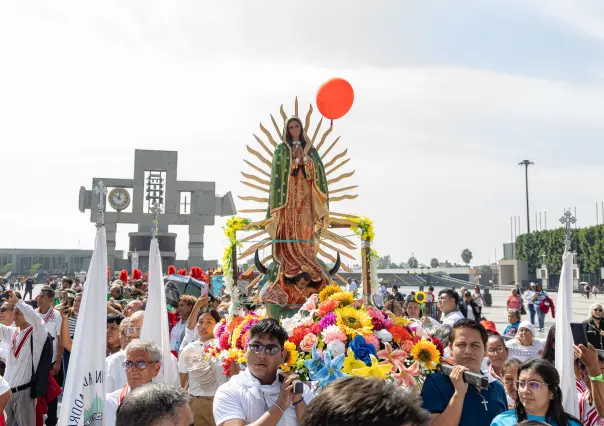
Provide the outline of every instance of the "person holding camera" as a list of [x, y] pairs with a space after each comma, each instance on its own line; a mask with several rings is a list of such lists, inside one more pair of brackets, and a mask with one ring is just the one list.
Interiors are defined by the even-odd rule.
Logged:
[[305, 414], [308, 405], [312, 399], [312, 394], [309, 388], [303, 385], [296, 374], [282, 375], [278, 372], [279, 366], [287, 360], [288, 354], [284, 347], [288, 334], [276, 320], [268, 318], [260, 321], [250, 329], [250, 340], [246, 351], [247, 369], [235, 376], [219, 387], [214, 398], [213, 410], [215, 422], [218, 426], [296, 426]]
[[473, 320], [464, 319], [455, 323], [450, 333], [450, 349], [456, 365], [448, 377], [442, 373], [436, 373], [428, 375], [421, 391], [422, 407], [431, 413], [432, 421], [431, 426], [450, 426], [489, 425], [496, 416], [508, 409], [508, 405], [504, 388], [496, 379], [489, 376], [488, 389], [481, 389], [469, 384], [464, 381], [464, 372], [470, 372], [481, 375], [488, 375], [481, 368], [485, 353], [488, 337], [486, 330], [481, 324]]

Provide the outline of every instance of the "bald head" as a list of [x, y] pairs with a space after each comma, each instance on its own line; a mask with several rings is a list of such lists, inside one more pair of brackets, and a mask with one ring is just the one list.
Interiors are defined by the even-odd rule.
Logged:
[[125, 317], [130, 317], [136, 312], [142, 311], [144, 309], [144, 305], [142, 301], [138, 300], [133, 300], [125, 307], [123, 312]]

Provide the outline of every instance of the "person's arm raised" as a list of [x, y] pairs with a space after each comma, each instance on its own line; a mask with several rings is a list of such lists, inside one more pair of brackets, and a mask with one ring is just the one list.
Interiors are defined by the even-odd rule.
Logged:
[[194, 330], [195, 326], [197, 322], [198, 316], [200, 309], [209, 305], [209, 296], [203, 296], [198, 298], [192, 309], [187, 322], [187, 328], [190, 330]]
[[[587, 348], [583, 345], [578, 346], [574, 345], [573, 346], [576, 357], [580, 359], [587, 368], [590, 377], [594, 377], [601, 376], [602, 374], [599, 363], [597, 350], [589, 343]], [[590, 380], [592, 386], [591, 395], [599, 417], [604, 417], [604, 382], [602, 381]]]
[[68, 321], [69, 315], [69, 308], [66, 308], [61, 311], [61, 315], [62, 319], [61, 328], [60, 339], [64, 349], [71, 352], [72, 348], [72, 340], [70, 336], [69, 329]]

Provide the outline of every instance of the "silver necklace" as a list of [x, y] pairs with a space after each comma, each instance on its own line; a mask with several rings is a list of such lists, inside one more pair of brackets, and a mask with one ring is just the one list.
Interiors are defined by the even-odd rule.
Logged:
[[488, 402], [486, 398], [478, 391], [474, 388], [474, 386], [469, 385], [469, 387], [473, 389], [482, 399], [481, 405], [482, 403], [486, 411], [488, 411]]

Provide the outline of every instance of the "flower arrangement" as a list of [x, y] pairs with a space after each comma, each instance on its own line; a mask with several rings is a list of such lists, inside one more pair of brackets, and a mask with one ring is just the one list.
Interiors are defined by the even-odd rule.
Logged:
[[[312, 381], [318, 389], [339, 378], [347, 376], [368, 377], [392, 381], [409, 390], [419, 391], [427, 375], [435, 371], [440, 362], [444, 348], [439, 340], [428, 335], [418, 326], [404, 318], [365, 304], [360, 300], [355, 300], [352, 294], [341, 290], [339, 286], [333, 285], [325, 288], [320, 294], [312, 296], [293, 317], [280, 321], [289, 336], [284, 348], [289, 355], [280, 368], [285, 372], [293, 371], [306, 381]], [[221, 359], [227, 375], [232, 362], [245, 362], [245, 347], [249, 337], [249, 329], [263, 317], [253, 314], [242, 317], [235, 317], [228, 322], [224, 320], [215, 327], [216, 347], [208, 350], [208, 355]]]
[[356, 224], [356, 226], [351, 226], [351, 230], [361, 237], [361, 240], [366, 241], [372, 242], [375, 237], [373, 222], [372, 220], [366, 217], [347, 217], [346, 219]]

